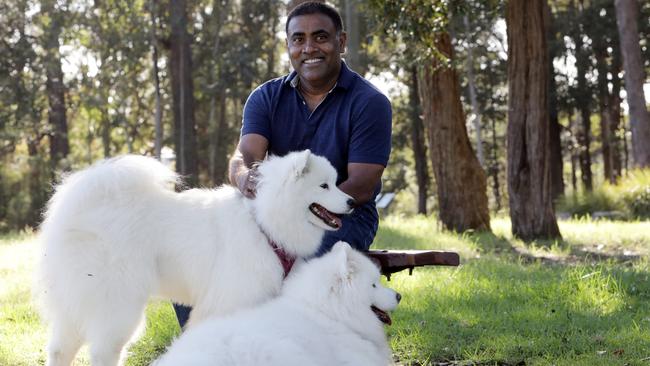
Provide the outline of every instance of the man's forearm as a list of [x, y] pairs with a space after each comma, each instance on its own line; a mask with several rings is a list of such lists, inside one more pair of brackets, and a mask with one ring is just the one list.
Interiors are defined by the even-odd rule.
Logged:
[[229, 180], [232, 185], [238, 186], [238, 176], [247, 172], [243, 171], [248, 169], [244, 161], [243, 155], [237, 150], [236, 150], [229, 162]]
[[371, 200], [374, 192], [374, 186], [370, 188], [368, 184], [360, 184], [351, 179], [347, 180], [342, 182], [338, 186], [343, 192], [353, 197], [357, 205], [361, 205], [366, 203]]

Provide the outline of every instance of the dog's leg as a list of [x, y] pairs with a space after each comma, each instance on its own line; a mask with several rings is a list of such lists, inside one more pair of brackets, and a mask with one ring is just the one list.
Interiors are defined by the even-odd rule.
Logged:
[[114, 318], [110, 324], [104, 323], [91, 327], [92, 331], [89, 335], [91, 366], [110, 366], [123, 365], [124, 357], [124, 349], [127, 344], [143, 319], [144, 307], [144, 302], [141, 304], [132, 303], [131, 305], [123, 305], [127, 310], [121, 311], [119, 317]]
[[101, 342], [90, 345], [90, 357], [92, 366], [115, 366], [123, 364], [123, 354], [122, 350], [127, 341], [125, 341], [118, 344], [113, 342]]
[[53, 327], [51, 337], [47, 349], [47, 357], [46, 366], [69, 366], [77, 353], [83, 342], [76, 331], [69, 325], [62, 325], [58, 324]]

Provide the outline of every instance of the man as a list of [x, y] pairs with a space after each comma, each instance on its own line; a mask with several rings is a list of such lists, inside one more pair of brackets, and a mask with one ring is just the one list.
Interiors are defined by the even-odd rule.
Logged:
[[331, 6], [317, 2], [308, 2], [296, 6], [288, 16], [286, 26], [288, 54], [294, 71], [287, 76], [269, 81], [252, 92], [245, 104], [240, 142], [230, 163], [230, 181], [248, 197], [254, 197], [254, 170], [249, 169], [253, 163], [264, 159], [267, 154], [284, 155], [291, 151], [310, 149], [313, 153], [324, 156], [334, 165], [338, 172], [339, 188], [354, 198], [358, 205], [353, 214], [344, 217], [342, 229], [325, 235], [319, 255], [329, 250], [337, 240], [344, 240], [359, 250], [367, 250], [375, 236], [379, 218], [373, 201], [380, 188], [382, 174], [390, 155], [391, 109], [389, 100], [366, 80], [349, 69], [340, 56], [345, 50], [347, 34], [342, 29], [341, 15]]
[[[296, 6], [288, 16], [286, 26], [288, 54], [294, 71], [286, 76], [268, 81], [253, 91], [244, 106], [243, 123], [239, 144], [230, 162], [229, 180], [248, 198], [254, 198], [255, 188], [253, 163], [264, 159], [269, 154], [282, 156], [292, 151], [309, 149], [314, 153], [326, 157], [338, 171], [338, 187], [354, 198], [357, 206], [352, 214], [342, 218], [342, 227], [337, 231], [327, 231], [317, 255], [322, 255], [341, 239], [358, 250], [367, 250], [374, 239], [378, 225], [378, 215], [374, 200], [381, 187], [381, 176], [389, 158], [391, 143], [391, 108], [389, 100], [366, 80], [349, 69], [340, 56], [345, 50], [347, 36], [343, 30], [341, 17], [334, 7], [318, 2], [308, 2]], [[189, 313], [188, 308], [175, 307], [179, 321], [183, 325]]]

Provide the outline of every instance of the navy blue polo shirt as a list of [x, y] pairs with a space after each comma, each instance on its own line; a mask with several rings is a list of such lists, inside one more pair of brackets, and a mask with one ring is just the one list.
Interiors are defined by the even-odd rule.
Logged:
[[[252, 133], [264, 136], [269, 142], [268, 154], [283, 156], [290, 152], [307, 149], [318, 155], [326, 157], [337, 170], [339, 184], [347, 179], [347, 163], [372, 163], [386, 166], [391, 151], [391, 126], [392, 114], [389, 99], [369, 82], [351, 70], [343, 62], [337, 83], [322, 102], [311, 112], [297, 88], [298, 77], [295, 71], [285, 76], [268, 81], [254, 90], [249, 97], [244, 107], [241, 136]], [[375, 236], [379, 219], [373, 199], [350, 214], [344, 217], [342, 228], [334, 232], [328, 232], [324, 240], [321, 254], [329, 249], [338, 240], [348, 241], [356, 249], [367, 250]], [[381, 188], [379, 184], [374, 193], [378, 194]]]

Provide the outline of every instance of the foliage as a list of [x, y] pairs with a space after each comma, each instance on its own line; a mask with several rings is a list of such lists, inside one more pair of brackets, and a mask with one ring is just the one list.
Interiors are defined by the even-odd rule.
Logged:
[[650, 170], [635, 170], [630, 172], [615, 185], [606, 183], [591, 192], [567, 195], [559, 200], [557, 204], [557, 211], [565, 212], [578, 217], [588, 215], [592, 215], [599, 211], [615, 211], [627, 218], [632, 219], [645, 219], [650, 218]]

